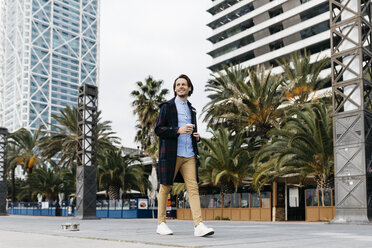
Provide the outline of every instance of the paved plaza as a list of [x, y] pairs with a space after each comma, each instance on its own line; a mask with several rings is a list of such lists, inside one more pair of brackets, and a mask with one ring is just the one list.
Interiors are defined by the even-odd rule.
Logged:
[[[175, 231], [173, 236], [160, 236], [155, 233], [156, 225], [156, 220], [150, 219], [136, 219], [132, 220], [116, 219], [86, 220], [75, 220], [70, 218], [58, 217], [14, 216], [0, 216], [0, 248], [42, 248], [46, 247], [61, 248], [75, 247], [84, 248], [101, 247], [99, 248], [140, 247], [152, 248], [161, 247], [257, 247], [261, 248], [282, 247], [288, 248], [293, 247], [328, 247], [349, 247], [372, 247], [372, 225], [347, 225], [320, 223], [290, 222], [257, 222], [209, 221], [205, 223], [214, 228], [216, 232], [214, 236], [205, 238], [193, 236], [193, 225], [192, 221], [169, 220], [168, 225]], [[80, 224], [80, 231], [74, 232], [61, 230], [61, 225], [67, 222]]]

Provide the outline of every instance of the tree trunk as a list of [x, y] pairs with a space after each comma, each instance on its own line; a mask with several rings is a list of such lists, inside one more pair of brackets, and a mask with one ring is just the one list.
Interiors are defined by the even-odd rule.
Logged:
[[325, 192], [326, 180], [323, 176], [319, 176], [317, 177], [316, 178], [317, 186], [319, 193], [320, 191], [321, 197], [321, 202], [320, 200], [321, 206], [323, 206], [324, 208], [325, 204]]
[[156, 157], [152, 156], [151, 155], [152, 163], [152, 167], [155, 167], [156, 169], [157, 165], [157, 161]]
[[221, 184], [221, 191], [223, 194], [228, 193], [226, 194], [230, 193], [234, 193], [235, 191], [235, 187], [233, 183], [231, 182], [225, 182]]
[[109, 200], [119, 200], [120, 198], [120, 187], [119, 187], [115, 185], [109, 185], [108, 190], [108, 191]]
[[149, 133], [150, 137], [150, 143], [152, 154], [150, 155], [156, 156], [157, 154], [157, 149], [155, 149], [157, 146], [158, 141], [157, 138], [155, 131], [155, 127], [151, 128]]
[[17, 168], [13, 166], [11, 170], [12, 175], [11, 175], [12, 191], [12, 202], [16, 202], [16, 196], [15, 181], [15, 169]]
[[156, 136], [154, 128], [150, 128], [150, 142], [152, 146], [155, 146], [156, 144]]
[[321, 196], [322, 196], [321, 199], [322, 200], [321, 203], [323, 205], [320, 205], [324, 207], [325, 206], [324, 195], [325, 197], [324, 192], [324, 187], [322, 188], [320, 188]]
[[[151, 128], [150, 131], [150, 142], [152, 147], [155, 147], [156, 145], [156, 136], [154, 128]], [[157, 159], [156, 154], [149, 154], [151, 155], [152, 163], [152, 167], [157, 167]]]

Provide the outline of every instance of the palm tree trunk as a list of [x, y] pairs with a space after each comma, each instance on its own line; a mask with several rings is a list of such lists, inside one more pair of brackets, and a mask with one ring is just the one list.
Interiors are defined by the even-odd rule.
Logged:
[[152, 167], [155, 167], [156, 169], [157, 165], [157, 160], [155, 156], [151, 156], [152, 160]]
[[321, 194], [322, 198], [321, 196], [322, 199], [321, 204], [323, 205], [320, 205], [324, 207], [325, 206], [324, 195], [324, 187], [322, 188], [320, 188]]
[[108, 191], [109, 200], [119, 200], [120, 198], [120, 187], [119, 187], [115, 185], [109, 185], [108, 190]]
[[[156, 136], [154, 128], [151, 128], [150, 131], [150, 138], [151, 146], [153, 146], [153, 148], [156, 144]], [[156, 154], [151, 154], [152, 162], [152, 167], [157, 167], [157, 161]]]
[[324, 195], [325, 187], [325, 181], [324, 177], [320, 176], [316, 179], [317, 183], [317, 187], [319, 192], [320, 190], [321, 198], [321, 206], [325, 207], [325, 198], [324, 200], [325, 194]]
[[156, 145], [156, 140], [155, 127], [151, 127], [150, 130], [150, 142], [152, 146]]
[[12, 191], [12, 202], [16, 202], [16, 196], [15, 181], [15, 171], [16, 167], [14, 165], [11, 170], [11, 175]]
[[236, 192], [235, 191], [235, 185], [231, 182], [224, 182], [226, 183], [222, 183], [221, 186], [221, 191], [224, 195], [225, 193], [227, 194]]

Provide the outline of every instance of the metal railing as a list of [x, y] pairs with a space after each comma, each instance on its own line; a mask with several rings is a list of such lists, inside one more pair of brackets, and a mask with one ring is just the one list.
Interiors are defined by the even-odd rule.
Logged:
[[[157, 218], [157, 207], [148, 207], [148, 200], [144, 198], [138, 199], [109, 200], [96, 200], [96, 214], [98, 218]], [[75, 202], [63, 201], [60, 206], [55, 200], [54, 202], [8, 202], [8, 214], [23, 215], [46, 216], [76, 216]]]
[[8, 205], [8, 212], [9, 214], [22, 215], [29, 215], [48, 216], [55, 216], [57, 215], [57, 211], [56, 202], [9, 202]]

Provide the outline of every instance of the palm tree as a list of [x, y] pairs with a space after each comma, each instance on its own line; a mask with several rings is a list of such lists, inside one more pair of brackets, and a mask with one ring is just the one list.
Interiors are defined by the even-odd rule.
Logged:
[[220, 187], [222, 193], [231, 193], [237, 190], [238, 186], [240, 186], [244, 178], [253, 174], [250, 166], [252, 161], [255, 149], [257, 149], [259, 142], [252, 139], [247, 140], [243, 138], [244, 130], [234, 135], [233, 135], [225, 128], [220, 127], [213, 133], [213, 137], [210, 139], [202, 139], [202, 142], [206, 149], [201, 149], [201, 156], [205, 162], [199, 171], [200, 179], [205, 183], [209, 183]]
[[[50, 124], [58, 131], [51, 131], [49, 136], [44, 136], [39, 145], [42, 151], [43, 156], [49, 159], [56, 156], [60, 163], [67, 167], [69, 167], [76, 161], [77, 153], [78, 136], [77, 131], [77, 111], [76, 107], [65, 106], [65, 109], [60, 111], [60, 115], [53, 114], [52, 117], [58, 124]], [[101, 112], [97, 112], [97, 119], [97, 151], [112, 147], [114, 143], [118, 143], [118, 138], [113, 136], [115, 134], [111, 130], [110, 121], [103, 121], [102, 123], [100, 116]]]
[[[14, 185], [16, 190], [15, 195], [15, 200], [12, 199], [13, 202], [21, 201], [30, 201], [31, 197], [31, 194], [29, 189], [28, 182], [24, 179], [19, 178], [15, 178]], [[12, 195], [13, 193], [12, 189], [10, 188], [14, 186], [8, 185], [10, 186], [8, 189], [9, 194]], [[12, 185], [12, 182], [11, 183]]]
[[[33, 197], [40, 193], [45, 196], [47, 201], [52, 201], [58, 199], [58, 193], [63, 193], [67, 194], [72, 193], [74, 189], [73, 184], [67, 182], [71, 182], [70, 172], [65, 168], [58, 169], [57, 167], [53, 168], [43, 165], [42, 167], [36, 168], [32, 174], [28, 175], [27, 180]], [[70, 178], [70, 180], [67, 179]]]
[[41, 161], [41, 157], [40, 152], [38, 146], [40, 143], [42, 126], [32, 134], [29, 130], [22, 128], [14, 132], [9, 134], [9, 146], [12, 152], [11, 151], [10, 161], [15, 168], [18, 165], [22, 165], [24, 171], [30, 174], [35, 166], [39, 165]]
[[139, 159], [130, 155], [122, 156], [122, 149], [106, 149], [99, 157], [99, 164], [97, 168], [98, 179], [99, 187], [104, 188], [107, 192], [110, 200], [116, 200], [120, 198], [120, 189], [123, 189], [124, 194], [128, 191], [132, 189], [139, 190], [143, 193], [150, 185], [147, 179], [147, 175], [144, 173], [143, 168], [141, 164]]
[[278, 129], [272, 130], [269, 134], [271, 135], [272, 141], [260, 150], [254, 161], [260, 166], [253, 178], [253, 183], [258, 189], [264, 182], [268, 182], [282, 175], [294, 173], [299, 173], [304, 179], [309, 175], [314, 176], [318, 188], [321, 192], [324, 206], [324, 189], [331, 187], [334, 173], [332, 121], [325, 104], [319, 103], [305, 106], [304, 111], [294, 108], [289, 111], [286, 119], [286, 123], [282, 129]]
[[205, 114], [204, 121], [208, 122], [208, 127], [215, 129], [220, 125], [228, 127], [231, 130], [240, 130], [242, 125], [241, 119], [237, 120], [233, 117], [238, 111], [234, 103], [238, 91], [240, 91], [244, 84], [246, 84], [249, 78], [249, 69], [238, 65], [230, 65], [230, 67], [224, 65], [224, 69], [223, 72], [217, 72], [216, 75], [212, 74], [212, 79], [207, 82], [206, 89], [205, 91], [211, 93], [207, 96], [211, 100], [204, 106], [203, 111]]
[[7, 168], [8, 176], [12, 177], [11, 178], [11, 196], [12, 202], [15, 202], [16, 200], [16, 182], [15, 171], [17, 167], [20, 163], [19, 163], [22, 159], [20, 161], [19, 155], [21, 152], [20, 153], [20, 148], [16, 146], [13, 144], [8, 143], [7, 148]]
[[[33, 169], [41, 164], [42, 159], [40, 153], [38, 146], [40, 143], [40, 137], [42, 132], [43, 126], [40, 126], [33, 134], [28, 130], [24, 128], [21, 128], [14, 132], [9, 134], [8, 140], [9, 156], [9, 166], [8, 171], [11, 172], [12, 188], [12, 200], [15, 201], [16, 199], [16, 184], [15, 171], [18, 165], [22, 165], [23, 171], [29, 175], [32, 174]], [[31, 193], [29, 190], [28, 192], [24, 191], [23, 193], [28, 195], [28, 200], [31, 200]], [[25, 188], [30, 189], [30, 187], [28, 186]]]
[[158, 139], [155, 133], [155, 129], [156, 121], [158, 115], [159, 109], [160, 104], [165, 101], [165, 97], [168, 93], [168, 89], [162, 89], [163, 81], [161, 80], [155, 80], [150, 76], [148, 76], [143, 83], [142, 81], [136, 82], [138, 89], [131, 92], [131, 96], [136, 99], [132, 102], [132, 106], [134, 107], [133, 114], [138, 116], [138, 120], [139, 124], [135, 126], [138, 130], [135, 139], [136, 142], [140, 142], [142, 147], [147, 154], [152, 157], [153, 162], [153, 166], [156, 166], [156, 161], [158, 146]]
[[278, 107], [284, 102], [283, 93], [280, 87], [283, 85], [283, 80], [281, 76], [271, 74], [271, 69], [266, 73], [264, 67], [260, 67], [255, 71], [250, 69], [249, 76], [250, 79], [246, 87], [244, 87], [241, 96], [242, 99], [237, 106], [240, 111], [243, 115], [243, 118], [247, 124], [252, 126], [254, 129], [256, 134], [261, 138], [266, 137], [266, 133], [273, 128], [279, 126], [282, 115], [282, 111]]
[[268, 131], [274, 127], [278, 127], [282, 111], [278, 108], [284, 100], [282, 91], [280, 87], [284, 84], [281, 76], [271, 74], [271, 69], [266, 73], [264, 67], [258, 67], [256, 71], [249, 69], [244, 69], [239, 66], [236, 66], [229, 69], [225, 68], [226, 76], [219, 74], [206, 87], [208, 91], [214, 92], [208, 96], [212, 101], [206, 105], [204, 109], [206, 113], [205, 120], [209, 121], [209, 125], [223, 121], [234, 127], [231, 131], [238, 131], [242, 129], [246, 129], [254, 133], [261, 138], [265, 138]]
[[63, 180], [59, 193], [63, 193], [66, 195], [70, 195], [71, 193], [75, 193], [76, 189], [76, 165], [75, 161], [70, 167], [59, 167], [59, 164], [55, 161], [51, 159], [50, 159], [48, 160], [47, 161], [47, 168], [51, 168], [54, 172], [59, 173]]
[[321, 71], [326, 68], [329, 63], [329, 58], [325, 57], [321, 59], [318, 57], [314, 63], [311, 63], [311, 54], [305, 50], [303, 56], [298, 52], [291, 54], [290, 59], [283, 58], [277, 61], [280, 66], [282, 67], [287, 84], [287, 89], [285, 93], [286, 98], [292, 103], [295, 103], [301, 105], [307, 103], [311, 101], [310, 95], [315, 91], [323, 88], [326, 83], [330, 82], [330, 75], [323, 78], [320, 77]]

